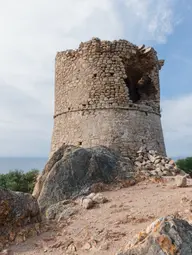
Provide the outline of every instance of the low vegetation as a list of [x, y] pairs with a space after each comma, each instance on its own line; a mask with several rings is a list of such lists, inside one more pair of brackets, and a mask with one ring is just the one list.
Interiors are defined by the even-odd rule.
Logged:
[[[26, 172], [19, 170], [13, 170], [6, 174], [0, 174], [0, 187], [12, 190], [13, 191], [18, 191], [22, 192], [31, 193], [33, 192], [34, 187], [37, 177], [39, 174], [39, 170], [35, 169], [29, 170], [31, 171]], [[186, 173], [191, 175], [192, 177], [192, 157], [188, 157], [186, 158], [177, 160], [176, 163], [178, 167], [186, 172]]]
[[28, 193], [32, 193], [33, 191], [37, 176], [38, 176], [39, 172], [39, 170], [35, 169], [33, 169], [27, 172], [26, 173], [20, 170], [13, 170], [6, 174], [0, 174], [0, 187], [12, 190], [13, 191], [18, 191]]
[[176, 161], [177, 166], [191, 176], [192, 176], [192, 157], [188, 157], [186, 158], [177, 160], [177, 163]]

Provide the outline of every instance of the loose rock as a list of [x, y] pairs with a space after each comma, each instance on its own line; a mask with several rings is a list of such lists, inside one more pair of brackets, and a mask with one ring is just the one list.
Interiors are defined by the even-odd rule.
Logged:
[[185, 176], [176, 176], [175, 180], [176, 182], [177, 187], [186, 187], [187, 185], [187, 177]]
[[94, 196], [93, 196], [92, 200], [96, 203], [100, 204], [105, 203], [109, 200], [107, 198], [102, 195], [104, 194], [98, 193]]
[[86, 199], [83, 199], [82, 203], [82, 207], [86, 209], [90, 209], [94, 207], [94, 203], [92, 199], [88, 198], [84, 198]]

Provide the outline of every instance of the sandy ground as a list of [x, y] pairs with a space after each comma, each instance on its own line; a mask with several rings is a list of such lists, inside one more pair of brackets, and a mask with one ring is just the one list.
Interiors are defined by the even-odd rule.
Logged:
[[142, 182], [134, 186], [114, 191], [107, 192], [103, 192], [104, 196], [109, 199], [109, 202], [89, 210], [78, 207], [79, 212], [75, 215], [67, 222], [60, 222], [58, 226], [53, 225], [53, 231], [48, 231], [37, 237], [29, 239], [24, 243], [10, 247], [14, 254], [30, 255], [53, 254], [55, 255], [72, 254], [84, 255], [89, 254], [110, 255], [115, 254], [120, 248], [124, 247], [133, 236], [145, 228], [157, 218], [171, 214], [179, 214], [185, 219], [190, 220], [191, 214], [189, 209], [192, 190], [192, 187], [182, 188], [175, 188], [172, 183], [162, 184]]

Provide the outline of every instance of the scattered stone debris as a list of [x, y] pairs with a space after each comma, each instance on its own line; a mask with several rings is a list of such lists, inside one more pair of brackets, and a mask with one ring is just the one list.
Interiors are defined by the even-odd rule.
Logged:
[[192, 255], [192, 226], [188, 222], [181, 219], [174, 218], [172, 215], [167, 217], [159, 219], [154, 222], [144, 231], [139, 233], [126, 247], [124, 251], [117, 253], [117, 255], [161, 255], [174, 255], [178, 254], [183, 255]]
[[109, 201], [108, 200], [106, 197], [104, 197], [102, 193], [96, 193], [98, 194], [92, 193], [88, 195], [88, 196], [80, 198], [80, 204], [83, 208], [87, 209], [91, 209], [92, 208], [97, 204], [103, 204]]
[[185, 175], [185, 173], [176, 166], [175, 162], [171, 159], [170, 158], [159, 155], [156, 151], [152, 150], [148, 151], [145, 147], [142, 147], [137, 153], [137, 157], [135, 160], [134, 164], [136, 172], [140, 175], [142, 174], [143, 175], [147, 177], [156, 176], [162, 177], [164, 176], [168, 176]]

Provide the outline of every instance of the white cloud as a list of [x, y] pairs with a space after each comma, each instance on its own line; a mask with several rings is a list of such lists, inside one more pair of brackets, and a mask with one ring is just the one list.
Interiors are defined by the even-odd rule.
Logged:
[[0, 88], [2, 91], [0, 94], [0, 120], [2, 120], [0, 126], [0, 155], [6, 156], [23, 155], [47, 155], [48, 153], [52, 127], [54, 84], [54, 60], [57, 51], [77, 47], [80, 42], [89, 39], [94, 36], [109, 40], [121, 38], [126, 38], [131, 41], [138, 43], [144, 42], [149, 40], [158, 43], [165, 42], [168, 35], [172, 32], [174, 27], [173, 10], [173, 6], [171, 0], [156, 0], [154, 5], [154, 0], [59, 0], [55, 1], [51, 0], [8, 0], [1, 2], [0, 15], [0, 31], [1, 35], [0, 46]]
[[191, 153], [192, 143], [192, 120], [191, 116], [192, 110], [192, 94], [184, 96], [177, 98], [167, 100], [162, 100], [162, 107], [163, 110], [162, 115], [162, 120], [164, 131], [164, 135], [167, 146], [167, 151], [170, 156], [183, 156], [181, 157], [189, 156], [189, 153]]
[[134, 30], [137, 25], [137, 40], [141, 41], [144, 40], [150, 40], [155, 41], [161, 43], [165, 43], [168, 35], [172, 33], [173, 29], [173, 24], [175, 23], [174, 16], [173, 1], [171, 0], [158, 1], [150, 0], [140, 1], [142, 0], [126, 0], [126, 4], [127, 8], [131, 14], [130, 17], [128, 13], [129, 20], [133, 27]]

